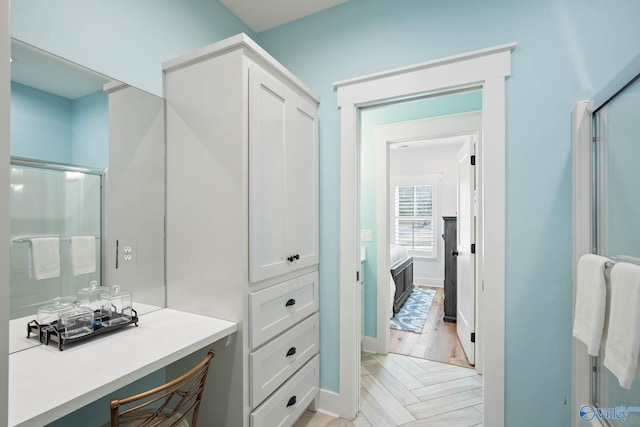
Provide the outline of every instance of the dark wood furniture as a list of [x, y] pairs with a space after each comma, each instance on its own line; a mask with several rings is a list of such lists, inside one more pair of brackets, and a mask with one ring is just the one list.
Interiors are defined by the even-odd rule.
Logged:
[[396, 287], [394, 298], [393, 309], [394, 314], [398, 312], [409, 296], [414, 288], [413, 277], [413, 257], [409, 257], [399, 261], [390, 267], [392, 276]]
[[444, 240], [444, 260], [445, 264], [444, 279], [444, 315], [443, 320], [449, 322], [456, 322], [457, 304], [457, 284], [456, 280], [457, 274], [457, 217], [453, 216], [443, 217], [444, 223], [444, 232], [442, 236]]

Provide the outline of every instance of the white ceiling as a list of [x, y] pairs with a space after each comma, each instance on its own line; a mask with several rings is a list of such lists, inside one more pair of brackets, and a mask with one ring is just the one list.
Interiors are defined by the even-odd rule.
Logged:
[[349, 0], [221, 0], [221, 2], [254, 31], [257, 33], [295, 20], [348, 1]]

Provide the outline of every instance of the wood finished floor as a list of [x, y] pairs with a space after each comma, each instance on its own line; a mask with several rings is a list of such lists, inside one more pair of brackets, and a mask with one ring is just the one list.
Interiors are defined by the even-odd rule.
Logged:
[[472, 367], [467, 358], [456, 332], [456, 323], [443, 322], [444, 310], [444, 288], [420, 286], [423, 288], [437, 290], [422, 331], [420, 334], [392, 329], [390, 337], [390, 351], [394, 353], [471, 368]]
[[390, 353], [386, 355], [363, 354], [361, 364], [361, 394], [360, 411], [355, 420], [350, 421], [320, 413], [306, 412], [293, 427], [459, 427], [482, 426], [482, 416], [483, 408], [481, 376], [471, 369]]

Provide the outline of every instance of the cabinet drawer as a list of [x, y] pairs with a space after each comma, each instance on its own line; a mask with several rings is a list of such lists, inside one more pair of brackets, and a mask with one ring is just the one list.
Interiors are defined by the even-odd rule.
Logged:
[[250, 325], [250, 347], [254, 349], [318, 310], [318, 273], [314, 272], [288, 281], [249, 295]]
[[294, 424], [317, 394], [319, 389], [319, 367], [318, 356], [316, 356], [299, 371], [278, 390], [250, 415], [251, 427], [288, 427]]
[[318, 352], [319, 333], [318, 322], [319, 317], [317, 313], [311, 317], [295, 326], [277, 338], [271, 341], [257, 351], [250, 354], [251, 390], [251, 408], [255, 407], [274, 391], [288, 378]]

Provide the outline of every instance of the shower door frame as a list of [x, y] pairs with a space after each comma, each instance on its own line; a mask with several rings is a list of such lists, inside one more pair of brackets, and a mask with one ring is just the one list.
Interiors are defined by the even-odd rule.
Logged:
[[[573, 310], [575, 310], [577, 264], [580, 257], [587, 253], [596, 253], [597, 227], [596, 197], [594, 193], [597, 185], [596, 145], [598, 136], [595, 129], [594, 116], [596, 112], [628, 87], [640, 79], [640, 55], [630, 63], [602, 90], [591, 100], [580, 101], [575, 104], [572, 113], [572, 169], [573, 189], [572, 212], [572, 248]], [[572, 402], [572, 426], [588, 426], [607, 427], [607, 423], [596, 417], [585, 423], [578, 415], [582, 405], [594, 405], [595, 389], [597, 378], [595, 357], [589, 355], [584, 344], [572, 338], [573, 361], [572, 372], [573, 397]]]
[[46, 169], [54, 171], [67, 172], [77, 172], [87, 174], [96, 175], [100, 177], [100, 244], [100, 283], [103, 283], [104, 275], [104, 265], [103, 265], [105, 245], [106, 217], [106, 190], [108, 171], [107, 169], [96, 168], [74, 165], [63, 163], [52, 162], [35, 159], [16, 156], [10, 156], [10, 166], [26, 167], [42, 169]]

